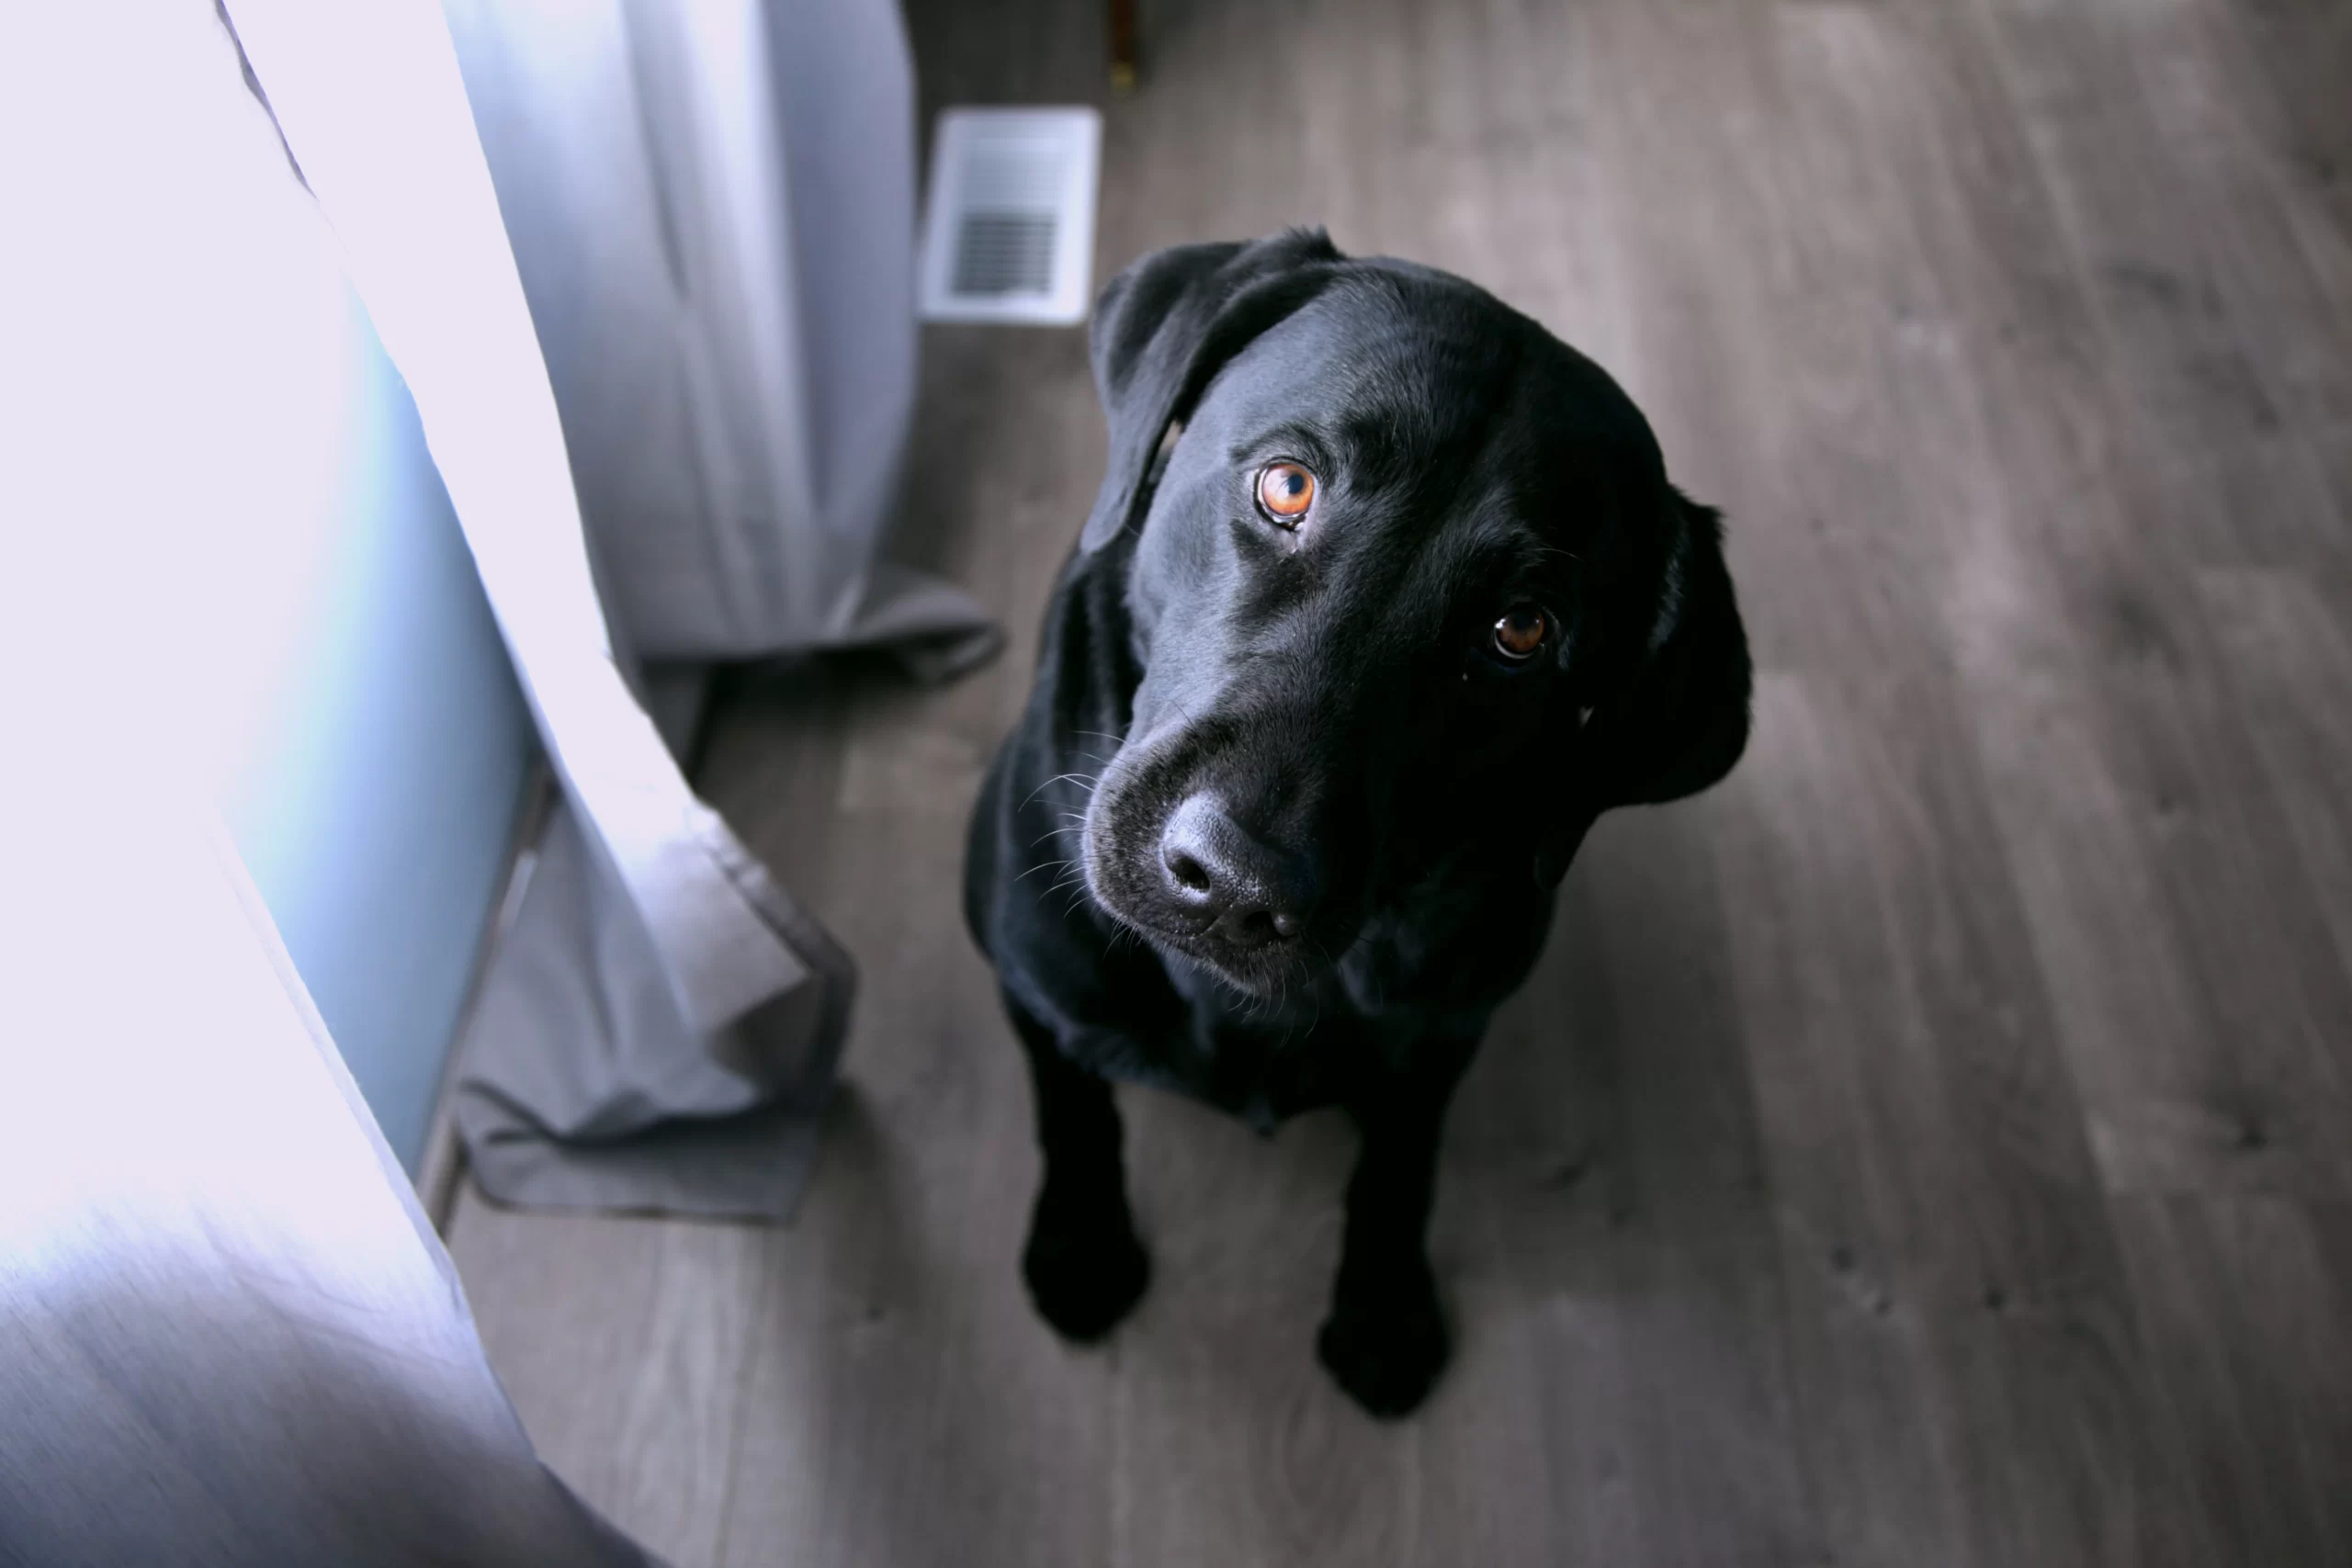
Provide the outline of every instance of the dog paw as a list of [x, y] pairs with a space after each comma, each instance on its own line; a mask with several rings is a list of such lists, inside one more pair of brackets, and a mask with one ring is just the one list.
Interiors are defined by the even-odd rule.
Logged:
[[1023, 1275], [1036, 1310], [1057, 1333], [1073, 1342], [1087, 1343], [1101, 1339], [1126, 1315], [1148, 1288], [1150, 1262], [1123, 1206], [1115, 1208], [1051, 1203], [1040, 1197], [1023, 1257]]
[[1340, 1292], [1317, 1337], [1318, 1359], [1341, 1389], [1365, 1411], [1375, 1418], [1391, 1419], [1408, 1415], [1422, 1403], [1448, 1359], [1450, 1343], [1433, 1280], [1425, 1268]]

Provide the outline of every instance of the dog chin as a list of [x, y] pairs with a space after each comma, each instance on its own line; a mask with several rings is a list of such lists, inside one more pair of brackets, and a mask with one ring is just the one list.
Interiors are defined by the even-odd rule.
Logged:
[[1174, 939], [1165, 934], [1136, 927], [1164, 957], [1180, 960], [1207, 973], [1230, 988], [1249, 998], [1270, 1000], [1313, 979], [1323, 965], [1295, 942], [1239, 952], [1215, 950], [1194, 941]]
[[1271, 999], [1310, 981], [1329, 965], [1296, 940], [1256, 948], [1238, 949], [1202, 940], [1200, 936], [1135, 917], [1096, 893], [1094, 901], [1119, 924], [1138, 936], [1165, 960], [1177, 962], [1207, 974], [1229, 988], [1251, 998]]

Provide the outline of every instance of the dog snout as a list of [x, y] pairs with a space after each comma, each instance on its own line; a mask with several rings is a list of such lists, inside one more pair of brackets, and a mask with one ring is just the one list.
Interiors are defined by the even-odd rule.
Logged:
[[1259, 947], [1295, 938], [1306, 927], [1322, 893], [1319, 869], [1311, 855], [1283, 852], [1250, 832], [1212, 795], [1198, 793], [1182, 801], [1167, 821], [1159, 845], [1168, 897], [1208, 931], [1238, 947]]

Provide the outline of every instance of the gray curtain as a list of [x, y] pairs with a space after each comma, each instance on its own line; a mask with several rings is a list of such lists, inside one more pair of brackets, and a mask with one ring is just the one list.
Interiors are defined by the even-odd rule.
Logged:
[[936, 675], [992, 651], [996, 632], [965, 596], [882, 560], [913, 386], [911, 91], [904, 39], [888, 0], [587, 0], [559, 6], [464, 0], [387, 0], [346, 9], [277, 0], [226, 4], [294, 162], [339, 235], [378, 332], [409, 387], [562, 786], [521, 902], [487, 973], [456, 1090], [456, 1118], [478, 1181], [495, 1198], [524, 1203], [782, 1218], [797, 1201], [846, 1027], [853, 979], [849, 959], [687, 786], [645, 709], [639, 660], [757, 657], [893, 638]]
[[893, 508], [916, 378], [914, 103], [910, 55], [893, 0], [443, 0], [481, 140], [569, 442], [582, 515], [616, 637], [644, 661], [746, 658], [863, 643], [915, 644], [943, 670], [985, 656], [994, 645], [989, 622], [966, 595], [883, 560], [878, 550]]
[[255, 551], [304, 493], [285, 474], [335, 458], [333, 429], [305, 424], [302, 392], [333, 384], [332, 344], [287, 330], [343, 298], [330, 240], [240, 75], [237, 51], [206, 0], [129, 0], [124, 6], [38, 6], [13, 17], [0, 105], [0, 183], [17, 244], [0, 301], [0, 529], [9, 548], [0, 577], [0, 1563], [40, 1568], [615, 1567], [649, 1562], [540, 1463], [487, 1363], [458, 1280], [355, 1088], [216, 818], [204, 807], [235, 733], [237, 612], [254, 606]]

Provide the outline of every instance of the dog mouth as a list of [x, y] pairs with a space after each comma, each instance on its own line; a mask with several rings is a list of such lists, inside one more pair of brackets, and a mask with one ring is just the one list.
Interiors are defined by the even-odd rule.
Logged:
[[1280, 940], [1254, 946], [1238, 946], [1165, 925], [1142, 921], [1106, 904], [1105, 910], [1162, 953], [1206, 970], [1233, 989], [1255, 998], [1270, 998], [1311, 981], [1332, 966], [1320, 949], [1303, 937]]
[[1211, 934], [1146, 918], [1122, 908], [1095, 889], [1095, 903], [1123, 927], [1133, 932], [1165, 957], [1182, 961], [1211, 974], [1233, 990], [1266, 1000], [1316, 979], [1333, 966], [1323, 947], [1303, 934], [1249, 946], [1218, 940]]

